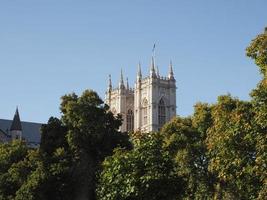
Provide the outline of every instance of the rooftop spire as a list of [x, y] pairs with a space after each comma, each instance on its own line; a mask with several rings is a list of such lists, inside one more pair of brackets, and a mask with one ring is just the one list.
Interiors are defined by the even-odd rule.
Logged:
[[141, 63], [139, 61], [138, 68], [138, 74], [141, 78], [142, 75], [141, 68]]
[[10, 130], [11, 131], [15, 130], [18, 131], [22, 131], [22, 127], [19, 114], [18, 108], [17, 106], [16, 110], [12, 123]]
[[158, 65], [156, 68], [156, 73], [158, 78], [160, 78], [160, 75]]
[[141, 80], [142, 78], [141, 65], [140, 61], [138, 64], [138, 71], [137, 76], [137, 80]]
[[121, 89], [126, 87], [124, 85], [123, 73], [121, 68], [121, 76], [119, 86]]
[[174, 80], [174, 76], [173, 69], [172, 62], [170, 59], [169, 70], [169, 76], [168, 74], [169, 79]]
[[129, 85], [128, 76], [126, 79], [126, 89], [129, 90]]
[[154, 58], [152, 55], [150, 70], [150, 76], [152, 77], [156, 77], [155, 69], [155, 65]]
[[112, 84], [111, 75], [109, 73], [109, 81], [108, 90], [111, 91], [112, 89]]

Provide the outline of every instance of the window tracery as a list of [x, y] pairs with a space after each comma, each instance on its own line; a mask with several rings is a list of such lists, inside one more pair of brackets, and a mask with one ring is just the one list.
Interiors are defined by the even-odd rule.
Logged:
[[127, 131], [133, 131], [134, 129], [134, 115], [132, 110], [130, 108], [127, 113], [127, 120], [126, 118], [127, 122]]
[[159, 102], [158, 109], [158, 123], [161, 128], [165, 123], [166, 121], [166, 110], [165, 103], [163, 99], [162, 98]]

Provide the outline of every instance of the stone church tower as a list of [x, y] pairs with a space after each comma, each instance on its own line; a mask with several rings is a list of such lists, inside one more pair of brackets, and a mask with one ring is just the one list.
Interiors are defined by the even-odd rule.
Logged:
[[10, 130], [11, 135], [11, 139], [14, 140], [19, 139], [17, 140], [22, 140], [22, 127], [19, 114], [18, 108], [16, 108], [16, 111], [11, 125]]
[[125, 86], [122, 71], [118, 88], [112, 88], [111, 76], [109, 76], [109, 84], [105, 99], [105, 103], [108, 104], [113, 114], [121, 114], [123, 119], [123, 123], [120, 129], [122, 131], [138, 131], [145, 132], [158, 131], [164, 124], [172, 119], [176, 114], [176, 81], [174, 77], [172, 63], [170, 62], [168, 77], [161, 77], [158, 68], [155, 67], [154, 57], [152, 57], [149, 76], [145, 77], [142, 76], [141, 67], [139, 63], [137, 77], [134, 88], [130, 88], [128, 82], [128, 78]]

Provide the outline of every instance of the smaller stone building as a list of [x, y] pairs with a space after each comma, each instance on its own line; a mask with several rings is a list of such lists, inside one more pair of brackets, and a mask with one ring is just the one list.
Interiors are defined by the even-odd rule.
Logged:
[[13, 118], [13, 120], [0, 119], [0, 142], [2, 143], [9, 142], [13, 140], [23, 140], [31, 147], [38, 147], [40, 143], [41, 135], [40, 129], [42, 125], [43, 124], [38, 123], [26, 122], [22, 122], [20, 119], [18, 108], [17, 107], [15, 114]]

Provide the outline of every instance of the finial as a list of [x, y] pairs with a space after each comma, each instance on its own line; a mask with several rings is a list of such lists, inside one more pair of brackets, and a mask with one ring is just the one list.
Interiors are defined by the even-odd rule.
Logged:
[[160, 75], [158, 65], [156, 68], [157, 77], [160, 78]]
[[112, 89], [112, 84], [111, 75], [109, 73], [109, 83], [108, 90], [111, 91]]
[[126, 79], [126, 89], [129, 90], [129, 85], [128, 76]]
[[152, 55], [151, 62], [151, 69], [154, 69], [155, 67], [154, 57]]
[[172, 80], [174, 79], [174, 75], [173, 70], [172, 62], [170, 59], [169, 70], [169, 76], [168, 74], [169, 79], [173, 79]]
[[123, 72], [121, 68], [121, 76], [119, 86], [120, 88], [124, 88], [124, 85]]
[[124, 84], [123, 73], [122, 68], [121, 71], [121, 76], [120, 81], [122, 85]]
[[137, 76], [137, 80], [141, 80], [142, 78], [141, 65], [140, 61], [138, 64], [138, 71]]
[[155, 69], [155, 65], [154, 58], [152, 55], [151, 63], [150, 72], [150, 76], [152, 77], [156, 77]]
[[141, 68], [141, 63], [139, 61], [138, 68], [138, 74], [141, 78], [142, 75]]

